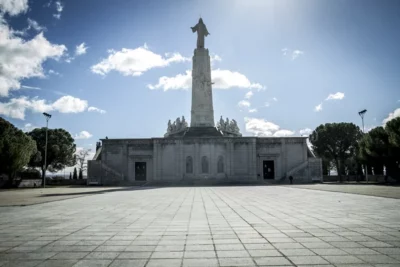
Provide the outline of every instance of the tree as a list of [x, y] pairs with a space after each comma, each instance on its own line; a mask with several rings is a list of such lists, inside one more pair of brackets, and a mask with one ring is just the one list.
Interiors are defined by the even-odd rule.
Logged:
[[69, 179], [72, 179], [72, 173], [70, 171]]
[[83, 179], [83, 175], [81, 167], [79, 170], [79, 174], [78, 179], [81, 180]]
[[400, 179], [400, 117], [398, 117], [393, 119], [386, 123], [385, 129], [389, 137], [390, 149], [389, 153], [393, 159], [392, 164], [388, 169], [387, 171], [388, 175], [389, 175], [396, 178], [396, 179]]
[[78, 179], [77, 174], [77, 170], [75, 166], [73, 173], [73, 178], [74, 180]]
[[396, 147], [396, 142], [393, 142], [396, 137], [394, 132], [394, 137], [391, 138], [391, 127], [395, 128], [396, 122], [390, 124], [384, 128], [382, 127], [377, 127], [373, 129], [363, 136], [360, 142], [360, 146], [359, 157], [363, 163], [365, 163], [370, 167], [374, 167], [374, 174], [383, 174], [383, 166], [387, 167], [386, 168], [386, 172], [388, 175], [396, 177], [398, 174], [398, 166], [399, 156], [400, 149]]
[[87, 161], [86, 159], [89, 154], [91, 150], [92, 149], [83, 149], [79, 151], [76, 157], [77, 159], [78, 166], [81, 172], [85, 171], [87, 168]]
[[42, 171], [42, 179], [44, 183], [45, 176], [47, 169], [53, 172], [61, 170], [68, 166], [74, 166], [76, 161], [75, 155], [76, 147], [74, 140], [70, 134], [70, 133], [63, 129], [48, 129], [48, 134], [47, 157], [46, 166], [44, 166], [44, 162], [46, 135], [46, 128], [37, 128], [27, 134], [30, 136], [36, 141], [38, 154], [31, 158], [29, 165], [33, 167], [39, 167]]
[[400, 148], [400, 117], [396, 117], [398, 118], [395, 118], [386, 123], [385, 129], [386, 131], [389, 136], [389, 140], [390, 144], [397, 148]]
[[32, 155], [36, 153], [36, 145], [35, 141], [20, 130], [15, 127], [11, 123], [0, 117], [0, 173], [4, 173], [8, 175], [9, 183], [11, 183], [15, 177], [17, 172], [27, 165]]
[[358, 142], [362, 135], [362, 133], [359, 127], [352, 123], [326, 123], [326, 124], [318, 126], [310, 136], [310, 140], [314, 152], [326, 161], [331, 161], [337, 171], [341, 181], [342, 181], [342, 175], [346, 173], [346, 163], [348, 163], [351, 158], [356, 156], [356, 151], [358, 146]]

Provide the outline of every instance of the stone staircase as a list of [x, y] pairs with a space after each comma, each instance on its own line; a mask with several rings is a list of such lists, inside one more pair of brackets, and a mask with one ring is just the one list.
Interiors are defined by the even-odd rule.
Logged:
[[254, 181], [235, 181], [227, 179], [184, 179], [186, 180], [174, 181], [150, 181], [143, 185], [143, 186], [148, 187], [189, 187], [210, 186], [244, 186], [261, 185], [265, 185], [264, 181], [260, 180]]

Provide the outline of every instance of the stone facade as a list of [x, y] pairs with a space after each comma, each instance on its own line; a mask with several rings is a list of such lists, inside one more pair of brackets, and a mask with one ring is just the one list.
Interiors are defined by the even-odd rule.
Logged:
[[[311, 157], [304, 137], [282, 138], [238, 137], [200, 137], [198, 138], [162, 138], [140, 139], [103, 139], [101, 150], [101, 160], [88, 161], [89, 173], [88, 183], [95, 183], [109, 185], [123, 182], [146, 181], [181, 181], [193, 179], [229, 179], [235, 181], [244, 181], [270, 180], [279, 181], [290, 176], [294, 177], [295, 181], [310, 182], [314, 180], [322, 180], [321, 160]], [[266, 168], [272, 169], [272, 173], [266, 173]], [[138, 167], [140, 171], [140, 178], [137, 172]]]

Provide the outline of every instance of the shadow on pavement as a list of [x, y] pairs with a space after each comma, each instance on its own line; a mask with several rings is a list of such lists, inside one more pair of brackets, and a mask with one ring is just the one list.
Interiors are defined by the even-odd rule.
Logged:
[[77, 195], [75, 196], [84, 195], [90, 195], [108, 193], [122, 191], [134, 191], [141, 190], [154, 189], [156, 188], [147, 187], [149, 188], [141, 187], [129, 187], [125, 188], [122, 188], [105, 190], [91, 191], [80, 192], [64, 193], [60, 193], [44, 194], [39, 197], [45, 197], [64, 196], [72, 196]]

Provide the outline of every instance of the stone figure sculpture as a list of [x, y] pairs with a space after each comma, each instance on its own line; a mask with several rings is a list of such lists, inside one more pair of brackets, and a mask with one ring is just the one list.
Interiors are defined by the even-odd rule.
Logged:
[[197, 48], [204, 48], [204, 37], [209, 35], [210, 34], [207, 29], [205, 24], [203, 22], [202, 18], [200, 18], [198, 23], [193, 27], [191, 27], [192, 31], [193, 32], [197, 32]]
[[182, 116], [182, 119], [178, 117], [172, 124], [170, 119], [168, 122], [167, 131], [166, 135], [172, 134], [173, 133], [178, 132], [187, 128], [188, 127], [188, 123], [186, 121], [184, 116]]
[[167, 133], [171, 133], [172, 131], [172, 127], [171, 120], [169, 120], [168, 123], [167, 129]]
[[182, 125], [182, 128], [187, 128], [188, 127], [188, 123], [186, 121], [184, 116], [182, 116], [182, 123], [181, 121]]
[[225, 122], [222, 117], [221, 115], [219, 122], [217, 124], [217, 129], [224, 132], [236, 134], [236, 135], [240, 135], [240, 130], [237, 124], [236, 120], [232, 119], [234, 120], [229, 121], [229, 118], [226, 118]]

